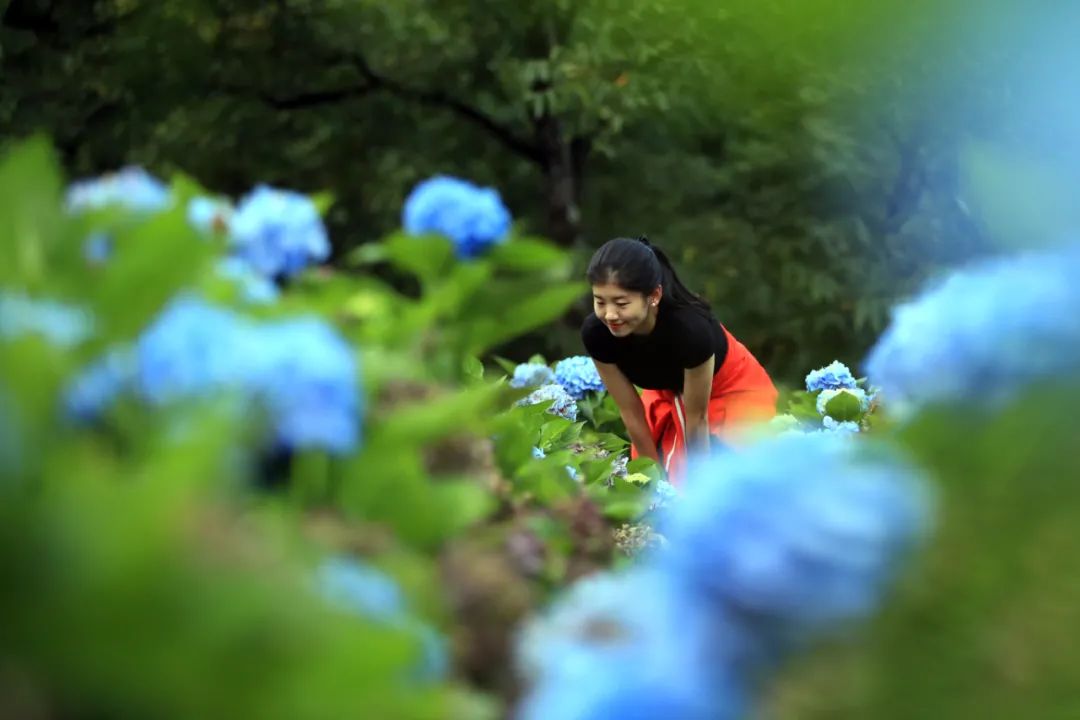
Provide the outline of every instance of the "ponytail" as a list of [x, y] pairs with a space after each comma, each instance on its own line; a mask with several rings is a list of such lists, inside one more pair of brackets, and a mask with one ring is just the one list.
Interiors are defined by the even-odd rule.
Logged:
[[661, 284], [664, 289], [664, 299], [669, 300], [674, 307], [689, 307], [709, 315], [712, 311], [709, 303], [685, 286], [679, 278], [668, 256], [659, 248], [651, 244], [645, 235], [637, 237], [637, 241], [648, 247], [658, 262], [661, 273]]

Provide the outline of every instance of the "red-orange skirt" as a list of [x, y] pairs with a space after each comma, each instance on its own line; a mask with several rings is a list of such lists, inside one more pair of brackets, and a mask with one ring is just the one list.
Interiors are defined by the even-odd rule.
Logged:
[[[723, 328], [729, 346], [726, 358], [714, 375], [708, 410], [709, 431], [721, 442], [737, 445], [739, 431], [749, 425], [768, 420], [775, 415], [778, 392], [765, 370], [741, 342]], [[641, 395], [647, 421], [669, 481], [677, 486], [682, 483], [686, 460], [685, 411], [681, 395], [669, 390], [646, 390]], [[631, 447], [631, 458], [639, 457], [637, 448]]]

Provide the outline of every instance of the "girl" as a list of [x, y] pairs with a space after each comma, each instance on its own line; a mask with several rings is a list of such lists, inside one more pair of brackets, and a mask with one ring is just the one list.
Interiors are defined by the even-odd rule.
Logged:
[[[619, 408], [632, 443], [631, 457], [648, 456], [663, 466], [669, 478], [677, 485], [686, 461], [687, 449], [708, 451], [711, 434], [730, 442], [739, 426], [773, 417], [778, 393], [762, 365], [716, 319], [707, 303], [683, 286], [666, 255], [643, 237], [611, 239], [594, 253], [586, 274], [592, 286], [595, 313], [586, 318], [581, 329], [582, 340], [606, 387]], [[640, 397], [635, 386], [643, 388]]]

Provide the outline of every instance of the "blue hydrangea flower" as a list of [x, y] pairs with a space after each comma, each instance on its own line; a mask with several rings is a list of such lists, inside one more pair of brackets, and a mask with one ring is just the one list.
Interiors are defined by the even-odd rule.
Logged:
[[320, 591], [324, 597], [359, 614], [375, 619], [384, 620], [396, 619], [405, 613], [405, 601], [397, 583], [386, 574], [358, 561], [342, 557], [327, 559], [318, 569], [317, 575]]
[[656, 482], [648, 512], [655, 512], [668, 506], [677, 500], [679, 496], [678, 490], [667, 480], [661, 479]]
[[838, 421], [831, 417], [826, 415], [823, 419], [823, 426], [826, 431], [846, 433], [856, 433], [860, 432], [860, 428], [859, 424], [853, 421]]
[[559, 361], [556, 365], [554, 370], [556, 381], [566, 389], [570, 396], [577, 400], [585, 397], [586, 393], [592, 391], [603, 391], [605, 388], [594, 363], [589, 356], [574, 356]]
[[107, 233], [99, 232], [93, 232], [86, 240], [83, 247], [83, 254], [86, 261], [92, 265], [99, 265], [105, 263], [111, 256], [113, 248], [113, 240]]
[[868, 410], [869, 404], [869, 398], [864, 390], [856, 387], [857, 388], [831, 389], [822, 390], [818, 396], [816, 402], [816, 407], [819, 413], [824, 416], [826, 415], [826, 407], [829, 402], [838, 395], [845, 393], [853, 396], [858, 399], [862, 411]]
[[230, 311], [214, 306], [194, 296], [183, 296], [171, 302], [138, 339], [130, 357], [120, 351], [82, 373], [70, 386], [66, 400], [71, 416], [88, 420], [98, 415], [121, 392], [130, 388], [135, 396], [155, 406], [199, 398], [233, 397], [241, 402], [252, 402], [269, 412], [277, 441], [287, 448], [317, 447], [334, 452], [350, 452], [360, 441], [361, 400], [357, 380], [357, 360], [350, 346], [329, 326], [315, 318], [290, 319], [259, 325]]
[[93, 332], [93, 319], [90, 313], [78, 307], [46, 299], [34, 299], [22, 292], [0, 291], [0, 339], [11, 340], [30, 335], [38, 335], [57, 347], [70, 348], [86, 340]]
[[571, 421], [576, 421], [578, 410], [576, 402], [560, 384], [550, 384], [541, 387], [516, 403], [516, 405], [530, 405], [544, 403], [552, 403], [547, 411]]
[[541, 363], [523, 363], [516, 366], [509, 384], [514, 388], [538, 387], [556, 382], [554, 373], [548, 366]]
[[807, 392], [814, 392], [827, 389], [832, 390], [856, 387], [856, 381], [849, 368], [838, 360], [834, 360], [831, 364], [810, 372], [805, 379]]
[[231, 217], [229, 239], [234, 252], [257, 271], [269, 277], [292, 276], [310, 265], [328, 259], [331, 249], [326, 230], [315, 204], [307, 197], [298, 193], [260, 185], [242, 200]]
[[360, 439], [360, 397], [357, 379], [358, 369], [356, 354], [348, 343], [333, 329], [320, 319], [315, 317], [284, 320], [260, 328], [261, 372], [258, 378], [260, 395], [267, 404], [274, 419], [279, 441], [289, 448], [316, 447], [344, 453], [356, 448]]
[[187, 218], [189, 223], [201, 232], [207, 233], [216, 232], [226, 232], [229, 228], [234, 209], [231, 203], [223, 199], [201, 196], [192, 199], [189, 203], [187, 209]]
[[245, 393], [254, 390], [261, 371], [265, 349], [253, 323], [227, 310], [208, 303], [198, 297], [186, 295], [173, 300], [138, 339], [136, 345], [136, 392], [155, 405], [196, 397], [212, 397], [229, 392]]
[[901, 561], [926, 529], [929, 509], [920, 473], [894, 456], [858, 454], [863, 447], [833, 433], [774, 437], [733, 453], [690, 463], [682, 501], [670, 506], [659, 529], [669, 542], [665, 551], [655, 559], [663, 568], [693, 584], [717, 603], [759, 619], [782, 635], [797, 636], [828, 628], [832, 624], [859, 618], [873, 609]]
[[496, 190], [489, 188], [481, 188], [466, 181], [446, 176], [436, 176], [418, 184], [406, 199], [403, 210], [403, 226], [406, 232], [413, 235], [436, 234], [452, 239], [458, 257], [464, 259], [477, 257], [493, 245], [504, 242], [511, 226], [511, 217]]
[[69, 418], [80, 421], [90, 421], [102, 415], [106, 408], [113, 404], [117, 397], [133, 384], [136, 374], [136, 365], [134, 353], [127, 349], [114, 349], [75, 377], [62, 394], [65, 413]]
[[865, 367], [874, 384], [880, 387], [890, 407], [903, 413], [933, 402], [973, 402], [992, 405], [1006, 400], [1031, 383], [1077, 374], [1080, 368], [1080, 245], [1061, 249], [995, 258], [973, 264], [932, 285], [920, 296], [895, 308], [891, 323], [867, 357]]
[[220, 276], [231, 281], [239, 288], [241, 296], [244, 302], [254, 305], [264, 305], [274, 303], [279, 297], [280, 293], [278, 288], [270, 278], [256, 272], [243, 260], [237, 257], [227, 257], [218, 261], [215, 266], [215, 272]]
[[617, 458], [613, 463], [611, 467], [611, 474], [613, 478], [625, 478], [628, 472], [627, 467], [629, 460], [629, 456], [623, 455]]
[[[617, 717], [609, 713], [616, 707], [630, 711], [629, 699], [643, 699], [642, 691], [652, 698], [647, 706], [679, 709], [683, 713], [672, 717], [738, 717], [743, 705], [741, 674], [750, 675], [760, 663], [760, 648], [722, 613], [699, 602], [698, 597], [669, 576], [644, 568], [624, 574], [591, 575], [570, 587], [545, 614], [528, 622], [518, 640], [515, 654], [520, 672], [530, 689], [519, 710], [518, 718], [600, 719]], [[627, 717], [640, 717], [632, 712]]]
[[444, 638], [432, 628], [409, 615], [404, 597], [396, 581], [378, 569], [356, 560], [342, 557], [327, 559], [317, 570], [317, 579], [320, 593], [328, 600], [363, 617], [404, 630], [418, 643], [421, 655], [415, 679], [426, 682], [438, 681], [446, 676], [449, 668], [449, 655]]
[[534, 459], [544, 459], [546, 456], [545, 452], [539, 447], [534, 447], [532, 450], [532, 455]]
[[104, 175], [100, 177], [76, 181], [69, 186], [66, 196], [66, 206], [69, 211], [76, 212], [95, 210], [114, 205], [138, 212], [155, 212], [165, 209], [170, 203], [170, 194], [167, 186], [140, 167], [128, 166], [117, 172]]

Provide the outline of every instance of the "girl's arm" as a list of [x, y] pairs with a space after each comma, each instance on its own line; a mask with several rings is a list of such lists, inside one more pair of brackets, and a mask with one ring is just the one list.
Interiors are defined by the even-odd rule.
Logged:
[[712, 390], [715, 356], [710, 356], [708, 360], [696, 367], [685, 370], [684, 376], [683, 399], [686, 415], [686, 434], [688, 450], [709, 451], [709, 433], [708, 410]]
[[641, 399], [633, 385], [616, 365], [597, 361], [594, 358], [594, 363], [607, 390], [617, 405], [631, 440], [639, 455], [651, 458], [659, 464], [661, 461], [646, 420], [644, 409]]

